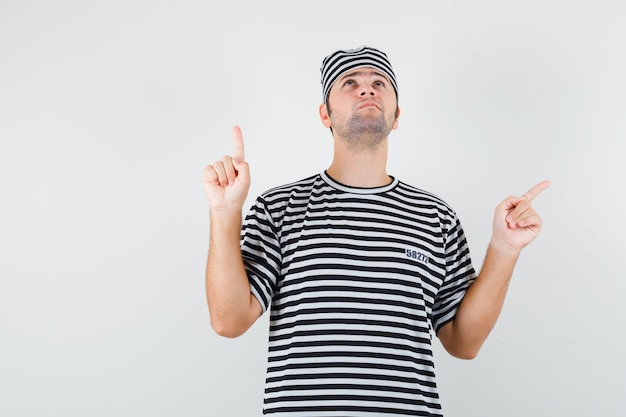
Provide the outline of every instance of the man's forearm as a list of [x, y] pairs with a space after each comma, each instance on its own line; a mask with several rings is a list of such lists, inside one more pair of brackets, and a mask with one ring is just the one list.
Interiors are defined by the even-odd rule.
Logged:
[[484, 263], [479, 275], [465, 295], [459, 307], [454, 321], [445, 326], [440, 332], [440, 338], [448, 351], [455, 356], [470, 359], [475, 357], [497, 321], [503, 306], [506, 294], [515, 264], [519, 256], [519, 251], [506, 249], [490, 244], [486, 254]]
[[206, 292], [212, 326], [218, 334], [231, 337], [241, 335], [251, 324], [251, 296], [250, 289], [241, 255], [240, 245], [241, 213], [211, 213], [210, 240], [206, 272]]

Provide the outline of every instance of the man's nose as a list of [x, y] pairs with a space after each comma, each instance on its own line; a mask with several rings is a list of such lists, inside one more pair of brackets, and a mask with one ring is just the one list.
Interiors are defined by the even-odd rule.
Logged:
[[364, 96], [368, 94], [372, 96], [374, 96], [375, 92], [374, 88], [372, 86], [367, 84], [363, 84], [361, 87], [360, 92], [360, 96]]

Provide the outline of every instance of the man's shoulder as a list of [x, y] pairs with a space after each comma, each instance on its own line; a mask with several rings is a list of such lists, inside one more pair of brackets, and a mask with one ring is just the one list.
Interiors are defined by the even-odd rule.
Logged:
[[415, 198], [419, 198], [441, 204], [447, 205], [446, 201], [436, 193], [407, 183], [399, 180], [398, 190], [410, 196]]
[[445, 200], [438, 194], [416, 186], [400, 181], [394, 191], [396, 192], [397, 198], [409, 205], [418, 212], [424, 212], [437, 213], [437, 216], [444, 218], [452, 219], [457, 217], [456, 210]]
[[280, 199], [281, 196], [290, 195], [296, 192], [305, 192], [315, 187], [320, 177], [319, 173], [298, 180], [282, 184], [268, 189], [261, 194], [261, 198], [266, 199]]

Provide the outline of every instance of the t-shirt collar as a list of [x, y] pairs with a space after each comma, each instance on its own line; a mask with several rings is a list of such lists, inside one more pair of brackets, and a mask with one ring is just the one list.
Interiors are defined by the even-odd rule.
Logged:
[[378, 187], [359, 187], [349, 186], [341, 183], [332, 178], [325, 170], [320, 175], [324, 182], [325, 182], [332, 187], [340, 191], [358, 194], [378, 194], [386, 192], [394, 188], [398, 184], [399, 180], [392, 176], [389, 176], [392, 180], [390, 184]]

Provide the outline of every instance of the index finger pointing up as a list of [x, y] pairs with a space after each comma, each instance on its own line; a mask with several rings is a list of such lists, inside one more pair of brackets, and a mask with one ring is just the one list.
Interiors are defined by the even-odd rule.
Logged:
[[543, 191], [551, 185], [551, 183], [549, 180], [545, 180], [540, 182], [534, 186], [523, 195], [522, 198], [526, 199], [527, 201], [531, 201]]
[[236, 161], [241, 162], [245, 162], [244, 145], [243, 138], [241, 130], [239, 126], [233, 126], [232, 133], [233, 131], [233, 144], [234, 146], [233, 157]]

